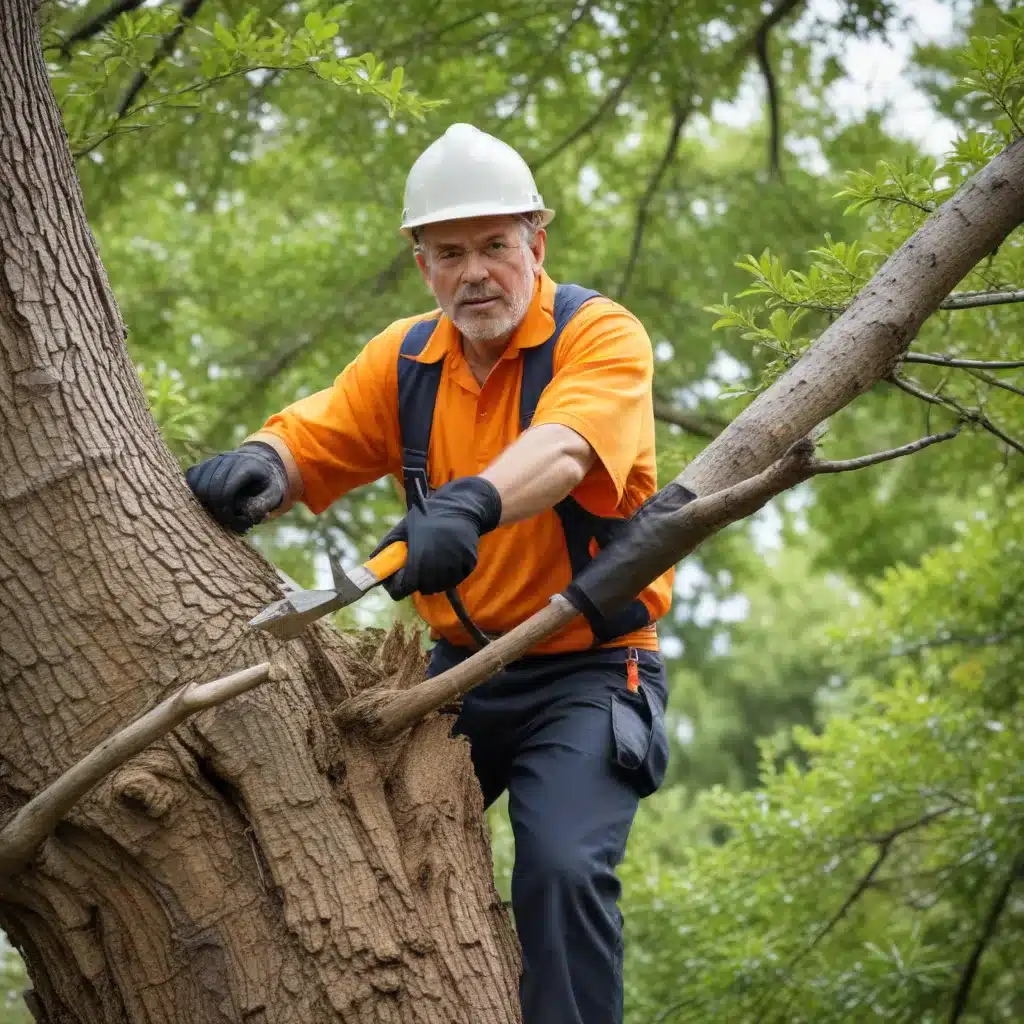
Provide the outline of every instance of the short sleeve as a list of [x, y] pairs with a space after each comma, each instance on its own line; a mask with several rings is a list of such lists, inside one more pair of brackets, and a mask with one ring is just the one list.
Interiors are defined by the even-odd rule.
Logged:
[[397, 408], [397, 358], [403, 336], [413, 321], [399, 321], [369, 341], [357, 357], [338, 375], [331, 386], [298, 401], [268, 419], [258, 434], [270, 433], [285, 443], [295, 460], [303, 483], [302, 501], [317, 514], [347, 492], [394, 472], [401, 462]]
[[613, 302], [592, 301], [584, 306], [565, 329], [556, 347], [553, 378], [542, 394], [532, 424], [559, 423], [579, 433], [594, 450], [599, 461], [574, 493], [594, 513], [608, 515], [616, 511], [623, 499], [627, 478], [641, 451], [645, 422], [650, 412], [653, 353], [649, 338], [641, 323], [624, 308]]

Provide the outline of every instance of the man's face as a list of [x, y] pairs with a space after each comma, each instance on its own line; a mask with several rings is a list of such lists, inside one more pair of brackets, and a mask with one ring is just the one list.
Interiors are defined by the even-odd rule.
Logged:
[[529, 245], [524, 240], [521, 219], [514, 216], [493, 216], [443, 222], [425, 226], [421, 238], [423, 252], [417, 255], [417, 260], [427, 284], [440, 306], [468, 342], [477, 344], [506, 340], [523, 319], [531, 301], [545, 252], [545, 231], [539, 229]]

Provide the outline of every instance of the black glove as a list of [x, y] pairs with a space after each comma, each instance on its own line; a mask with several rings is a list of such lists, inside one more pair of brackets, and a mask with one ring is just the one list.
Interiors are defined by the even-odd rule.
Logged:
[[287, 471], [279, 453], [270, 445], [257, 441], [244, 444], [237, 449], [222, 453], [189, 468], [185, 474], [187, 483], [200, 502], [217, 522], [236, 533], [243, 533], [261, 521], [284, 501], [289, 489]]
[[478, 537], [498, 527], [502, 509], [500, 494], [491, 483], [477, 475], [455, 480], [441, 487], [422, 502], [422, 507], [412, 507], [405, 518], [388, 532], [372, 554], [376, 554], [395, 541], [405, 540], [409, 549], [406, 565], [382, 583], [393, 600], [400, 600], [417, 591], [423, 594], [439, 593], [455, 587], [465, 579], [476, 566]]

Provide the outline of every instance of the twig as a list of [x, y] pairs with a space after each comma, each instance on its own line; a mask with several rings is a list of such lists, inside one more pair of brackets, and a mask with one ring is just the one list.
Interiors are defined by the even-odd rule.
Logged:
[[552, 57], [561, 51], [568, 38], [581, 21], [587, 16], [595, 0], [579, 0], [568, 20], [554, 36], [549, 47], [539, 56], [538, 69], [524, 85], [518, 89], [519, 97], [515, 107], [508, 116], [510, 119], [518, 115], [538, 84], [550, 71], [550, 62]]
[[61, 55], [66, 58], [71, 56], [70, 50], [74, 44], [87, 40], [98, 34], [105, 26], [115, 20], [122, 14], [133, 10], [141, 6], [144, 0], [116, 0], [111, 5], [83, 23], [61, 42], [60, 49]]
[[914, 453], [934, 444], [955, 438], [961, 430], [959, 425], [947, 431], [925, 437], [900, 447], [847, 460], [821, 460], [816, 462], [815, 474], [825, 474], [850, 471], [885, 462]]
[[958, 413], [962, 419], [971, 421], [1000, 439], [1020, 453], [1024, 454], [1024, 445], [1010, 437], [982, 413], [965, 407], [954, 399], [937, 395], [926, 391], [906, 379], [892, 373], [887, 379], [902, 391], [929, 403], [945, 407]]
[[183, 0], [179, 22], [161, 42], [156, 52], [147, 65], [139, 70], [133, 78], [119, 104], [115, 120], [120, 120], [129, 112], [135, 99], [147, 83], [159, 65], [172, 54], [178, 41], [189, 23], [195, 17], [204, 0]]
[[896, 839], [910, 832], [926, 827], [935, 821], [951, 813], [957, 808], [951, 804], [929, 812], [910, 822], [896, 826], [886, 832], [872, 836], [867, 836], [857, 840], [857, 842], [883, 846], [891, 843]]
[[951, 357], [942, 354], [920, 353], [907, 352], [902, 358], [904, 362], [939, 365], [957, 368], [973, 368], [989, 370], [999, 370], [1024, 368], [1024, 360], [1004, 361], [989, 361]]
[[673, 108], [672, 120], [662, 157], [650, 175], [647, 186], [637, 208], [633, 237], [629, 255], [618, 288], [618, 298], [624, 298], [629, 287], [641, 248], [650, 207], [664, 174], [674, 159], [686, 120], [693, 109], [692, 101], [688, 100], [684, 103], [676, 103]]
[[766, 87], [769, 112], [770, 133], [769, 144], [769, 168], [772, 176], [780, 177], [780, 159], [781, 137], [779, 101], [776, 78], [768, 54], [768, 40], [771, 29], [793, 10], [801, 4], [802, 0], [782, 0], [762, 22], [755, 33], [753, 46]]
[[1003, 381], [989, 373], [978, 369], [972, 369], [967, 371], [972, 376], [990, 385], [1012, 393], [1019, 396], [1024, 397], [1024, 390], [1016, 386]]
[[88, 754], [22, 807], [0, 832], [0, 881], [14, 874], [29, 863], [36, 849], [69, 810], [97, 784], [114, 770], [197, 712], [220, 704], [273, 679], [272, 667], [268, 661], [211, 681], [188, 684], [116, 733], [104, 740]]
[[1015, 883], [1024, 875], [1024, 853], [1019, 853], [1015, 859], [1008, 875], [990, 907], [981, 931], [964, 968], [954, 998], [954, 1002], [949, 1019], [949, 1024], [956, 1024], [966, 1010], [971, 990], [982, 956], [993, 938], [1001, 916], [1004, 911]]
[[664, 29], [674, 8], [674, 3], [666, 7], [665, 13], [656, 30], [618, 82], [616, 86], [605, 98], [591, 116], [559, 143], [531, 164], [535, 173], [581, 139], [587, 136], [605, 116], [608, 112], [615, 107], [640, 70], [647, 65], [648, 59], [664, 38]]
[[653, 405], [655, 418], [665, 423], [676, 425], [696, 436], [711, 438], [716, 437], [724, 427], [724, 423], [686, 411], [665, 401], [655, 398]]
[[986, 291], [954, 293], [939, 308], [950, 310], [974, 308], [995, 305], [1024, 302], [1024, 290], [1015, 290], [1011, 291]]

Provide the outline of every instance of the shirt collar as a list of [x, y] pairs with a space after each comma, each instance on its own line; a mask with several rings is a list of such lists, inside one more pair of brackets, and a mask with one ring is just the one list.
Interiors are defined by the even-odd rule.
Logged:
[[[502, 356], [503, 360], [515, 358], [520, 349], [534, 347], [543, 343], [552, 335], [555, 325], [553, 313], [556, 285], [543, 269], [535, 285], [534, 295], [523, 319], [513, 334]], [[459, 331], [447, 315], [442, 314], [429, 340], [418, 356], [407, 357], [421, 363], [436, 363], [451, 351], [460, 352]]]

